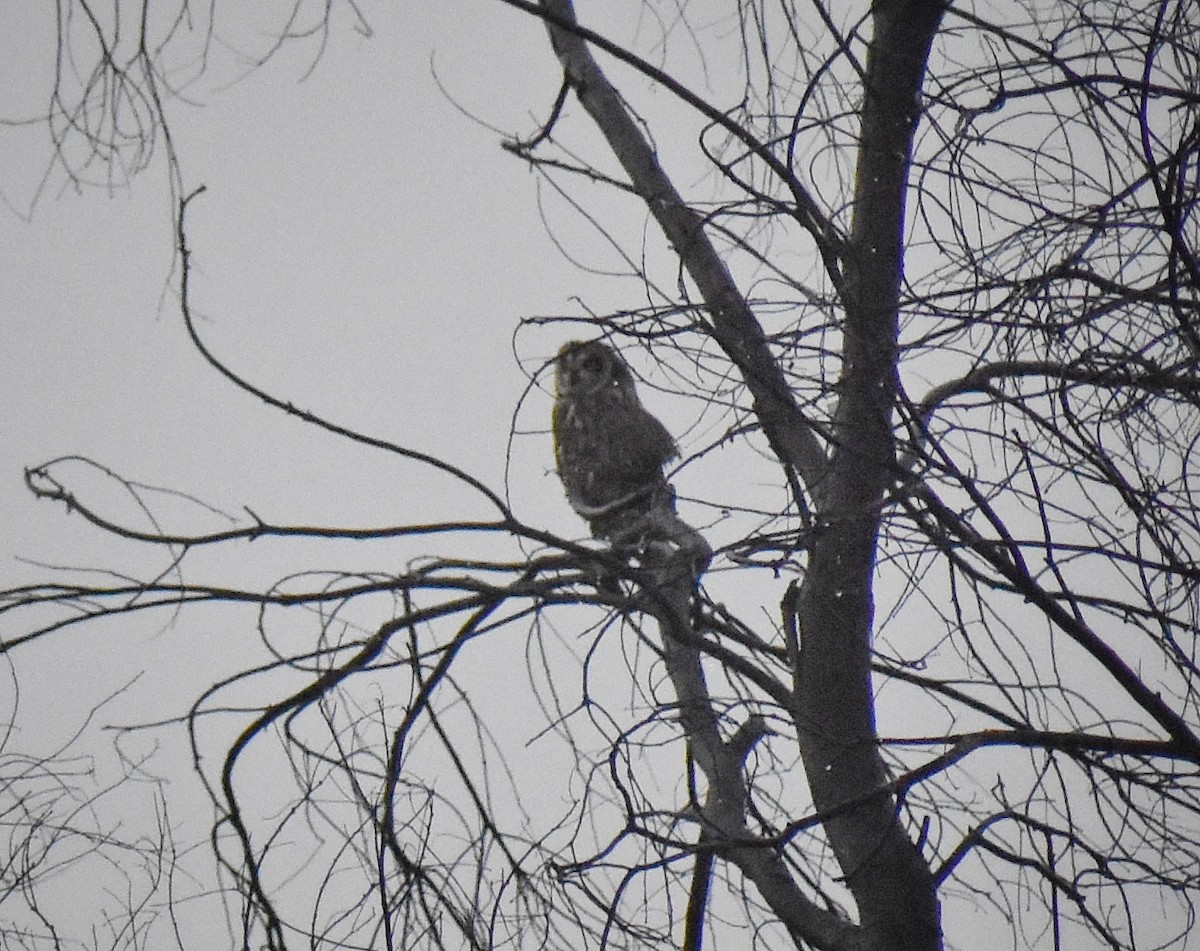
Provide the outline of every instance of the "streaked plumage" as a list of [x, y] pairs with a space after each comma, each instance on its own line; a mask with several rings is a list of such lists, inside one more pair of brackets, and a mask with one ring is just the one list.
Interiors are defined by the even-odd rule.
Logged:
[[638, 398], [631, 371], [619, 354], [600, 340], [568, 342], [556, 357], [556, 398], [552, 417], [557, 468], [569, 501], [575, 511], [589, 521], [598, 535], [597, 522], [635, 499], [659, 491], [669, 492], [662, 470], [665, 463], [677, 454], [676, 444], [662, 423], [645, 409]]

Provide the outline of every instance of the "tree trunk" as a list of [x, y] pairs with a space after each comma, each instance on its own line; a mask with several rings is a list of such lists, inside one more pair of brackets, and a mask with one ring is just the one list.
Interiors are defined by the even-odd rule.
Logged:
[[[683, 201], [586, 45], [601, 39], [578, 26], [570, 0], [543, 0], [540, 8], [568, 83], [603, 134], [703, 296], [711, 318], [713, 336], [741, 371], [764, 429], [782, 464], [803, 479], [822, 530], [811, 551], [810, 566], [793, 609], [804, 639], [796, 676], [796, 720], [801, 752], [817, 809], [831, 814], [823, 825], [858, 906], [861, 928], [852, 929], [811, 902], [777, 857], [758, 847], [723, 851], [756, 885], [796, 939], [826, 949], [934, 951], [942, 946], [939, 910], [931, 870], [899, 824], [877, 743], [869, 672], [873, 571], [883, 497], [896, 472], [892, 431], [904, 199], [925, 64], [943, 7], [927, 0], [877, 3], [868, 64], [853, 233], [843, 252], [844, 276], [830, 272], [843, 291], [845, 308], [843, 375], [828, 457], [795, 404], [756, 318], [703, 229], [703, 219]], [[710, 784], [738, 788], [733, 762], [721, 764], [721, 748], [694, 710], [684, 724], [697, 748], [707, 750]], [[699, 677], [698, 654], [680, 648], [664, 624], [665, 647], [685, 711], [707, 692], [683, 686]], [[815, 218], [810, 230], [828, 263], [832, 229]], [[746, 835], [743, 817], [726, 814], [719, 826], [725, 835]]]
[[843, 359], [828, 475], [816, 493], [818, 530], [795, 609], [801, 645], [795, 692], [802, 755], [817, 810], [833, 814], [824, 827], [858, 906], [864, 946], [874, 951], [937, 948], [941, 946], [938, 902], [928, 866], [899, 823], [894, 797], [883, 789], [887, 773], [878, 748], [870, 674], [874, 570], [883, 498], [896, 473], [892, 418], [895, 399], [899, 291], [902, 273], [904, 211], [912, 144], [927, 57], [942, 14], [942, 4], [925, 0], [883, 0], [874, 6], [874, 33], [868, 57], [852, 232], [845, 261]]

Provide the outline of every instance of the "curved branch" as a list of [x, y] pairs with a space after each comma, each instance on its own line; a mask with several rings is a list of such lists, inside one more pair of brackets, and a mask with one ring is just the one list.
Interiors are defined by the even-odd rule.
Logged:
[[940, 405], [953, 397], [970, 393], [990, 393], [996, 381], [1029, 377], [1045, 377], [1049, 379], [1112, 388], [1135, 388], [1153, 392], [1172, 391], [1193, 397], [1200, 396], [1200, 379], [1152, 366], [1138, 367], [1125, 363], [1114, 366], [1098, 366], [1084, 362], [1065, 363], [1051, 360], [1014, 360], [995, 361], [978, 366], [962, 376], [934, 386], [916, 405], [916, 415], [922, 428], [926, 428]]
[[461, 469], [437, 457], [352, 430], [297, 407], [268, 393], [234, 372], [218, 359], [199, 336], [190, 310], [191, 251], [187, 243], [185, 221], [188, 207], [193, 200], [205, 191], [205, 186], [200, 186], [182, 198], [179, 203], [176, 238], [181, 264], [180, 305], [188, 335], [203, 358], [221, 375], [241, 389], [267, 404], [301, 420], [352, 441], [384, 450], [429, 466], [446, 474], [474, 489], [496, 508], [506, 520], [512, 520], [512, 514], [503, 499], [478, 479]]

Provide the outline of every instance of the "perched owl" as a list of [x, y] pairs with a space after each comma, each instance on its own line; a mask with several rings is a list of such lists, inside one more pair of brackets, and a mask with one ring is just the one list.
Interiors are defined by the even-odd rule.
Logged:
[[556, 398], [552, 417], [557, 469], [572, 508], [589, 522], [596, 537], [611, 537], [624, 508], [644, 499], [638, 507], [650, 508], [656, 498], [671, 497], [662, 469], [666, 462], [677, 455], [676, 444], [661, 422], [645, 409], [638, 398], [631, 371], [618, 353], [599, 340], [566, 343], [556, 357]]

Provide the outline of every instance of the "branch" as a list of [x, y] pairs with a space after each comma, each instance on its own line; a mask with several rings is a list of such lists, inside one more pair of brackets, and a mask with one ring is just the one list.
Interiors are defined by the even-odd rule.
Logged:
[[925, 428], [940, 405], [953, 397], [969, 393], [992, 393], [995, 381], [1031, 377], [1044, 377], [1050, 380], [1085, 384], [1098, 387], [1115, 388], [1125, 387], [1139, 389], [1154, 393], [1168, 391], [1194, 397], [1200, 394], [1200, 381], [1195, 376], [1164, 370], [1153, 365], [1130, 366], [1128, 362], [1110, 366], [1101, 366], [1086, 362], [1065, 363], [1051, 360], [1000, 360], [978, 366], [962, 376], [933, 387], [917, 405], [917, 417], [921, 427]]
[[187, 244], [185, 222], [187, 210], [192, 200], [204, 192], [205, 187], [201, 186], [182, 198], [179, 204], [177, 226], [177, 245], [181, 263], [180, 304], [187, 332], [193, 344], [207, 363], [239, 388], [267, 404], [327, 431], [359, 443], [381, 449], [429, 466], [446, 474], [476, 490], [507, 519], [513, 519], [509, 508], [500, 497], [478, 479], [461, 469], [437, 457], [354, 431], [299, 408], [264, 391], [230, 369], [210, 351], [199, 335], [192, 316], [190, 306], [191, 251]]
[[[704, 218], [687, 205], [657, 160], [657, 156], [616, 91], [594, 59], [586, 43], [593, 42], [628, 62], [638, 60], [577, 24], [570, 0], [547, 0], [539, 7], [525, 0], [503, 0], [547, 20], [551, 43], [579, 100], [598, 127], [704, 299], [712, 318], [712, 335], [737, 367], [752, 396], [765, 432], [777, 456], [786, 467], [797, 472], [811, 493], [818, 489], [826, 470], [826, 455], [810, 423], [804, 417], [770, 351], [766, 336], [724, 262], [704, 230]], [[717, 112], [713, 120], [741, 129]], [[668, 79], [654, 70], [654, 77], [668, 84]], [[669, 85], [677, 94], [684, 95], [680, 86]]]
[[[1059, 603], [1037, 581], [1024, 564], [1011, 540], [992, 541], [979, 534], [968, 522], [946, 505], [930, 487], [924, 485], [915, 493], [925, 504], [929, 513], [944, 530], [983, 558], [1029, 602], [1039, 609], [1049, 621], [1073, 640], [1104, 668], [1134, 702], [1161, 726], [1171, 740], [1179, 756], [1200, 764], [1200, 738], [1185, 717], [1176, 712], [1157, 690], [1150, 685], [1105, 641], [1087, 624]], [[991, 508], [977, 491], [971, 497], [985, 514]], [[970, 492], [971, 484], [964, 480], [964, 485]], [[993, 523], [999, 525], [999, 520], [993, 515]]]
[[659, 558], [653, 545], [647, 549], [642, 575], [649, 579], [642, 589], [648, 611], [658, 620], [662, 634], [664, 663], [680, 704], [680, 718], [696, 761], [708, 780], [709, 792], [699, 814], [703, 829], [697, 851], [692, 893], [685, 924], [685, 947], [692, 951], [699, 947], [714, 853], [734, 863], [753, 884], [787, 929], [799, 947], [805, 942], [830, 951], [851, 946], [856, 927], [812, 902], [800, 889], [774, 845], [757, 838], [746, 825], [749, 792], [742, 768], [753, 745], [770, 731], [762, 717], [753, 714], [728, 741], [721, 740], [697, 645], [708, 644], [693, 631], [689, 612], [695, 583], [685, 549]]
[[[540, 4], [534, 0], [501, 0], [507, 4], [546, 21], [553, 41], [556, 30], [571, 35], [582, 47], [585, 42], [597, 47], [651, 79], [743, 143], [751, 154], [761, 159], [788, 188], [794, 203], [791, 215], [814, 237], [828, 274], [836, 287], [841, 284], [840, 259], [844, 251], [845, 239], [796, 176], [788, 163], [776, 156], [768, 144], [760, 141], [744, 127], [694, 93], [673, 77], [630, 51], [577, 22], [571, 0], [549, 0]], [[544, 130], [528, 143], [510, 143], [507, 147], [513, 151], [525, 151], [546, 136]], [[561, 92], [547, 126], [552, 124], [561, 106]], [[568, 68], [566, 85], [576, 85]], [[555, 46], [561, 60], [564, 54]]]

